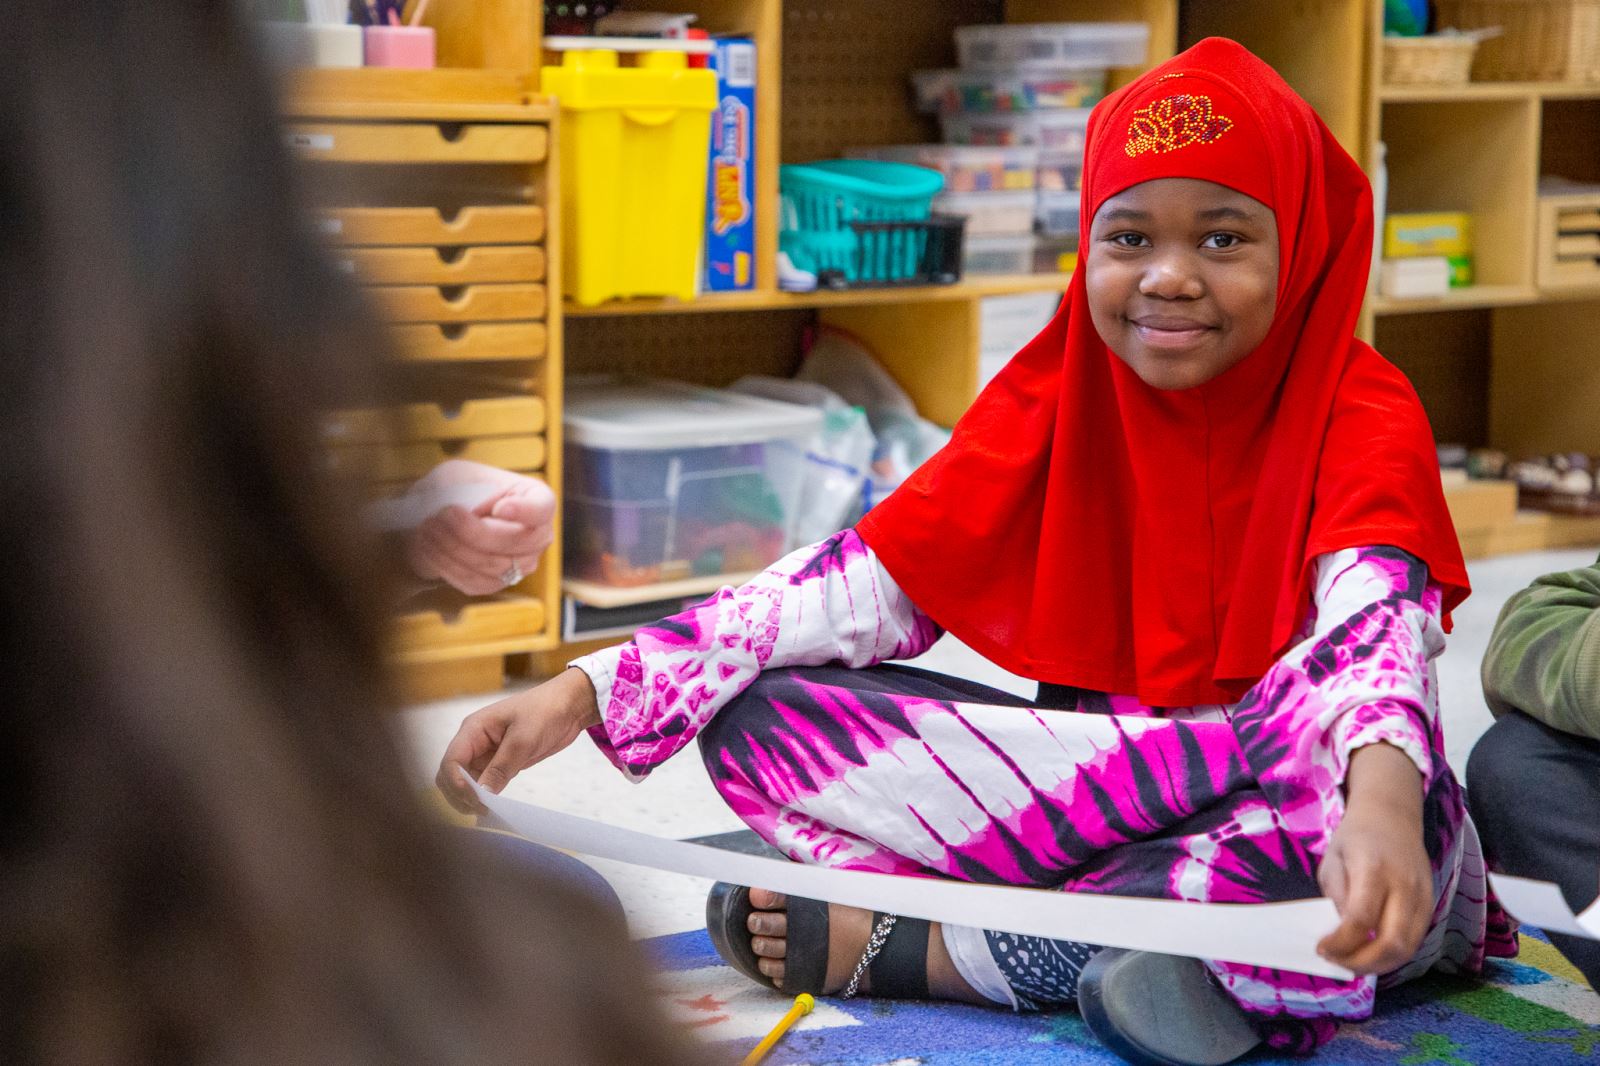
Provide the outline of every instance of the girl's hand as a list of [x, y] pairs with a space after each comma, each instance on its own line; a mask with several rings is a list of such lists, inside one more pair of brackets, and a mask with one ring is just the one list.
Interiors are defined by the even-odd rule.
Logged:
[[492, 793], [498, 794], [517, 773], [568, 747], [584, 730], [601, 722], [595, 690], [584, 672], [572, 667], [537, 687], [499, 701], [467, 717], [444, 753], [435, 782], [449, 803], [464, 814], [487, 813], [462, 776], [464, 772]]
[[1434, 909], [1433, 873], [1421, 836], [1422, 787], [1420, 774], [1405, 753], [1384, 743], [1361, 748], [1353, 755], [1347, 780], [1348, 796], [1346, 815], [1331, 839], [1317, 876], [1324, 894], [1334, 902], [1342, 918], [1341, 924], [1317, 945], [1322, 957], [1360, 974], [1382, 974], [1396, 969], [1413, 959], [1429, 928]]

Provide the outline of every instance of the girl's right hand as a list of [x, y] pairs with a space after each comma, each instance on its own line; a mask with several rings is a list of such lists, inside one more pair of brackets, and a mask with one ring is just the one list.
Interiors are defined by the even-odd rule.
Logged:
[[465, 719], [442, 757], [435, 783], [451, 805], [464, 814], [488, 813], [461, 775], [465, 774], [497, 795], [517, 773], [568, 747], [584, 730], [601, 723], [596, 693], [586, 673], [571, 667], [545, 683], [481, 709]]

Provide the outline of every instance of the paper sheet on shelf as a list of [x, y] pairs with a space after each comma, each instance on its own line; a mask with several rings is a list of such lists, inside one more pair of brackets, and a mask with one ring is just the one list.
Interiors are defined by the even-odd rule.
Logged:
[[1350, 978], [1352, 973], [1318, 956], [1314, 946], [1339, 923], [1333, 903], [1324, 898], [1269, 904], [1209, 904], [964, 883], [956, 881], [834, 869], [736, 853], [704, 845], [661, 838], [491, 794], [474, 784], [481, 802], [511, 829], [535, 842], [563, 850], [742, 885], [764, 887], [787, 894], [958, 925], [1141, 950], [1243, 963], [1335, 978]]
[[1520, 922], [1551, 932], [1563, 933], [1600, 941], [1600, 899], [1580, 913], [1575, 914], [1568, 905], [1560, 888], [1552, 883], [1512, 876], [1490, 873], [1491, 884], [1502, 905]]

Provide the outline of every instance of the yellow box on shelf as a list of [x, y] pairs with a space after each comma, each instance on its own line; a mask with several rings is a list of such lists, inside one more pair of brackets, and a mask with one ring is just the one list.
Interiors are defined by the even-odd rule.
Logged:
[[716, 107], [716, 73], [688, 67], [684, 53], [646, 51], [632, 68], [620, 65], [616, 50], [566, 51], [560, 66], [544, 67], [542, 89], [558, 99], [562, 114], [560, 136], [566, 291], [579, 305], [592, 306], [615, 297], [672, 296], [688, 301], [697, 294], [699, 253], [703, 237], [711, 113]]

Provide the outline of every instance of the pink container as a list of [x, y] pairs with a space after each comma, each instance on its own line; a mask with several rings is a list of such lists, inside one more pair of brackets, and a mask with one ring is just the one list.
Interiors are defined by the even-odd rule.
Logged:
[[436, 64], [436, 37], [433, 27], [387, 26], [367, 26], [365, 30], [365, 65], [369, 67], [383, 67], [420, 69], [433, 68]]

